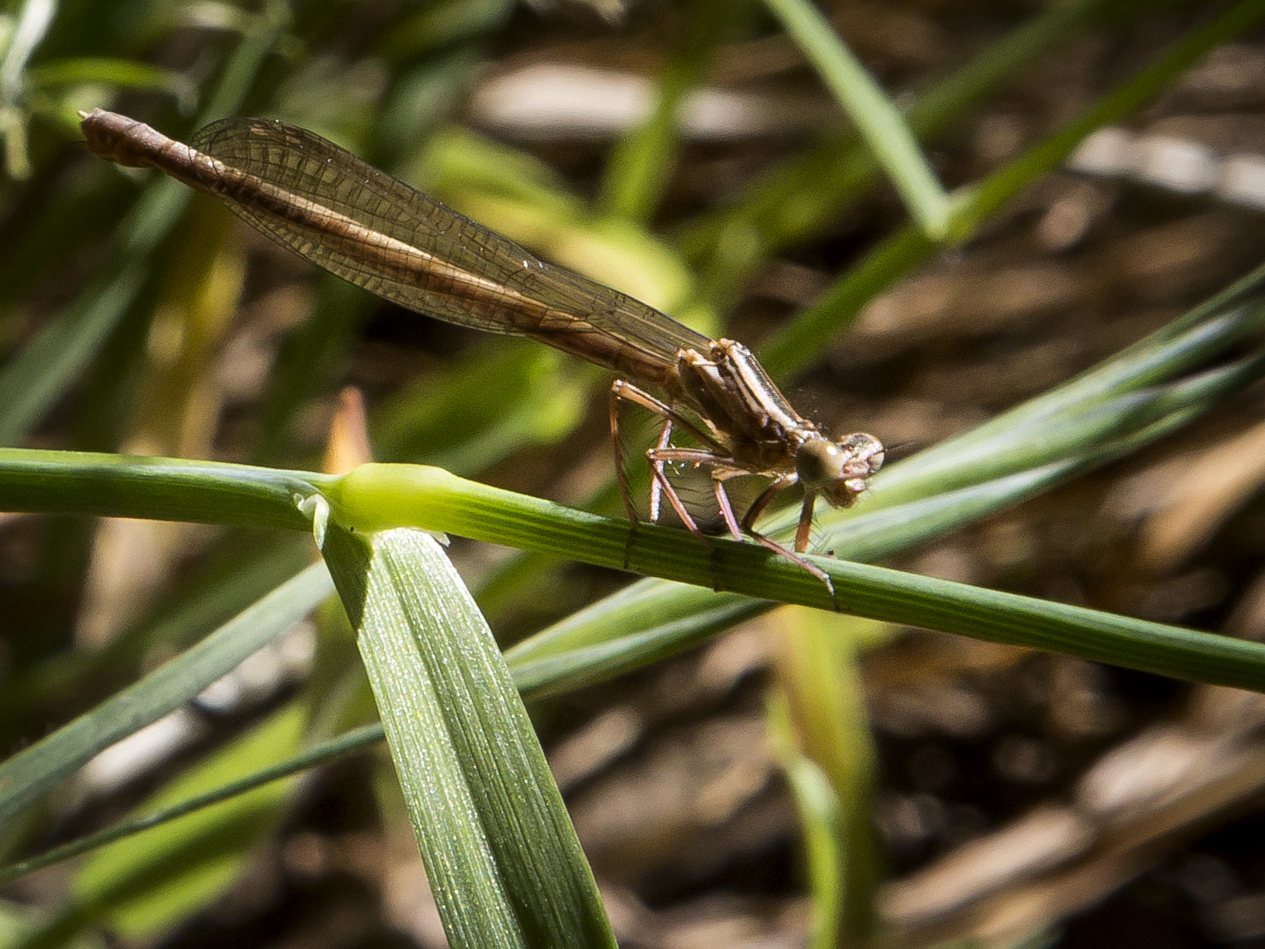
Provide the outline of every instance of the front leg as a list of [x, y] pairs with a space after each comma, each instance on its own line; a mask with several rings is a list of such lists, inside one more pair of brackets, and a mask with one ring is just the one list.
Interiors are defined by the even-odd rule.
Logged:
[[795, 563], [821, 581], [829, 592], [836, 611], [839, 606], [833, 582], [825, 572], [799, 555], [806, 552], [812, 520], [816, 492], [806, 491], [801, 511], [794, 552], [755, 530], [754, 523], [776, 496], [799, 480], [797, 475], [781, 475], [768, 486], [748, 509], [742, 521], [742, 528], [745, 533], [767, 548]]

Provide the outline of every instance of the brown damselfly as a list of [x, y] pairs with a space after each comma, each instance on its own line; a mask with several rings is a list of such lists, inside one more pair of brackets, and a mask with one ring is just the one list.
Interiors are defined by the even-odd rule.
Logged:
[[[735, 539], [744, 534], [804, 567], [833, 589], [824, 571], [797, 555], [808, 548], [815, 500], [820, 496], [833, 506], [851, 506], [885, 457], [879, 440], [860, 432], [834, 441], [793, 409], [749, 351], [735, 341], [705, 337], [641, 302], [570, 271], [541, 262], [517, 245], [306, 130], [270, 120], [230, 118], [196, 132], [189, 146], [168, 138], [143, 123], [99, 109], [81, 116], [89, 150], [124, 167], [154, 167], [194, 188], [212, 194], [264, 234], [329, 271], [409, 310], [485, 331], [530, 337], [614, 371], [620, 376], [611, 389], [611, 422], [621, 494], [631, 521], [638, 519], [620, 460], [619, 404], [639, 404], [662, 419], [659, 438], [646, 454], [653, 475], [649, 514], [656, 520], [664, 496], [690, 531], [704, 536], [664, 470], [669, 463], [708, 468], [719, 513]], [[778, 494], [798, 482], [804, 495], [793, 552], [755, 530], [755, 522]], [[725, 489], [726, 480], [751, 473], [771, 479], [739, 519]], [[670, 444], [674, 428], [686, 432], [700, 447], [692, 448]]]

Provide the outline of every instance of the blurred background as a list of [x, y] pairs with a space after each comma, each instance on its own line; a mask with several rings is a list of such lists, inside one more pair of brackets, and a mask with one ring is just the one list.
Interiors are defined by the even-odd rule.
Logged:
[[[285, 255], [210, 199], [92, 158], [79, 142], [76, 110], [103, 107], [135, 116], [177, 139], [224, 115], [266, 115], [312, 129], [554, 261], [760, 352], [796, 406], [834, 432], [872, 431], [899, 460], [1046, 390], [1163, 326], [1260, 263], [1265, 239], [1265, 32], [1235, 30], [1126, 121], [1101, 128], [989, 222], [982, 234], [841, 308], [827, 343], [788, 350], [779, 334], [908, 220], [819, 79], [764, 6], [747, 0], [481, 0], [223, 3], [176, 0], [27, 0], [0, 16], [0, 399], [5, 444], [319, 468], [344, 386], [365, 394], [374, 459], [423, 462], [517, 491], [616, 514], [604, 373], [528, 341], [495, 338], [406, 314]], [[828, 772], [853, 828], [839, 942], [1143, 947], [1265, 944], [1265, 709], [1257, 697], [976, 641], [783, 608], [671, 661], [598, 687], [540, 701], [532, 709], [623, 946], [803, 946], [821, 906], [809, 897], [805, 852], [777, 725], [786, 705], [803, 709], [804, 642], [833, 642], [815, 657], [830, 679]], [[1265, 632], [1265, 394], [1256, 386], [1181, 433], [895, 563], [927, 574], [1246, 638]], [[7, 756], [122, 688], [309, 561], [309, 539], [178, 524], [9, 516], [0, 522], [0, 746]], [[1000, 0], [830, 1], [817, 5], [886, 89], [908, 108], [946, 188], [969, 185], [1019, 157], [1233, 4]], [[310, 774], [219, 876], [99, 922], [126, 945], [438, 946], [444, 940], [381, 748]], [[340, 722], [372, 717], [345, 635], [331, 616], [294, 631], [186, 710], [100, 759], [2, 841], [12, 858], [108, 825], [205, 755], [277, 708], [347, 694]], [[622, 586], [626, 576], [455, 540], [452, 555], [506, 646]], [[8, 927], [60, 905], [75, 869], [62, 865], [10, 885], [1, 908]]]

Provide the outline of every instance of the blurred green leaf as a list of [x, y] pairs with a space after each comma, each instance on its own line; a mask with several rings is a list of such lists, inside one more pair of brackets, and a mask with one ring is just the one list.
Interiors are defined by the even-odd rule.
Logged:
[[[80, 377], [90, 362], [125, 321], [148, 323], [149, 314], [133, 309], [150, 277], [151, 257], [169, 236], [190, 197], [189, 190], [169, 180], [156, 180], [146, 191], [145, 197], [121, 223], [122, 243], [109, 264], [64, 310], [52, 317], [18, 355], [0, 370], [0, 444], [17, 444]], [[263, 28], [245, 37], [229, 61], [204, 115], [217, 116], [236, 110], [275, 42], [276, 33]]]
[[104, 57], [83, 57], [48, 62], [27, 70], [27, 79], [32, 85], [49, 92], [67, 86], [81, 84], [104, 85], [128, 89], [166, 92], [175, 97], [178, 107], [183, 111], [192, 108], [196, 95], [196, 87], [190, 78], [178, 72], [137, 61]]
[[656, 84], [656, 101], [647, 120], [617, 142], [608, 161], [600, 203], [611, 215], [636, 221], [647, 221], [652, 217], [670, 182], [679, 145], [679, 114], [688, 94], [702, 79], [717, 47], [748, 13], [751, 4], [734, 0], [698, 0], [686, 8], [687, 20], [671, 60]]
[[814, 949], [866, 945], [876, 922], [875, 893], [884, 875], [880, 862], [881, 847], [872, 820], [878, 764], [858, 659], [862, 648], [890, 635], [891, 627], [850, 618], [830, 617], [819, 612], [792, 611], [773, 645], [776, 681], [769, 700], [768, 716], [775, 755], [784, 770], [803, 824], [814, 916], [810, 944]]
[[[862, 196], [880, 170], [876, 161], [852, 130], [825, 136], [818, 144], [797, 151], [765, 173], [734, 200], [702, 214], [681, 228], [679, 242], [686, 256], [700, 266], [704, 297], [715, 306], [727, 306], [736, 289], [746, 281], [761, 263], [783, 249], [807, 241], [824, 230]], [[929, 140], [959, 128], [969, 110], [1060, 40], [1086, 24], [1094, 14], [1112, 5], [1111, 0], [1076, 0], [1046, 9], [988, 47], [959, 70], [912, 99], [907, 120], [922, 139]], [[1140, 15], [1140, 6], [1129, 11]]]

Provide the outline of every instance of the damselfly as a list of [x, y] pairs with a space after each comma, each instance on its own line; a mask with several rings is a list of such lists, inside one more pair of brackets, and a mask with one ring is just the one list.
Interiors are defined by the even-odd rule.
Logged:
[[[517, 245], [306, 130], [270, 120], [229, 118], [204, 128], [186, 145], [168, 138], [143, 123], [99, 109], [80, 116], [89, 148], [97, 155], [128, 167], [152, 166], [194, 188], [214, 195], [264, 234], [338, 276], [415, 312], [486, 331], [533, 338], [612, 370], [621, 376], [611, 387], [611, 422], [621, 494], [631, 521], [638, 520], [620, 458], [619, 404], [639, 404], [662, 419], [659, 438], [646, 454], [653, 476], [649, 514], [656, 520], [664, 497], [691, 532], [704, 536], [664, 470], [666, 465], [680, 463], [708, 469], [720, 515], [735, 539], [745, 535], [799, 564], [834, 589], [824, 572], [798, 555], [807, 550], [816, 498], [844, 508], [853, 504], [884, 459], [884, 448], [875, 437], [859, 432], [834, 441], [794, 410], [749, 351], [734, 340], [707, 338], [643, 303], [571, 271], [542, 262]], [[754, 524], [776, 496], [797, 482], [805, 489], [793, 551], [758, 532]], [[751, 473], [771, 480], [739, 519], [726, 490], [726, 480]], [[670, 444], [674, 427], [687, 432], [699, 448]]]

